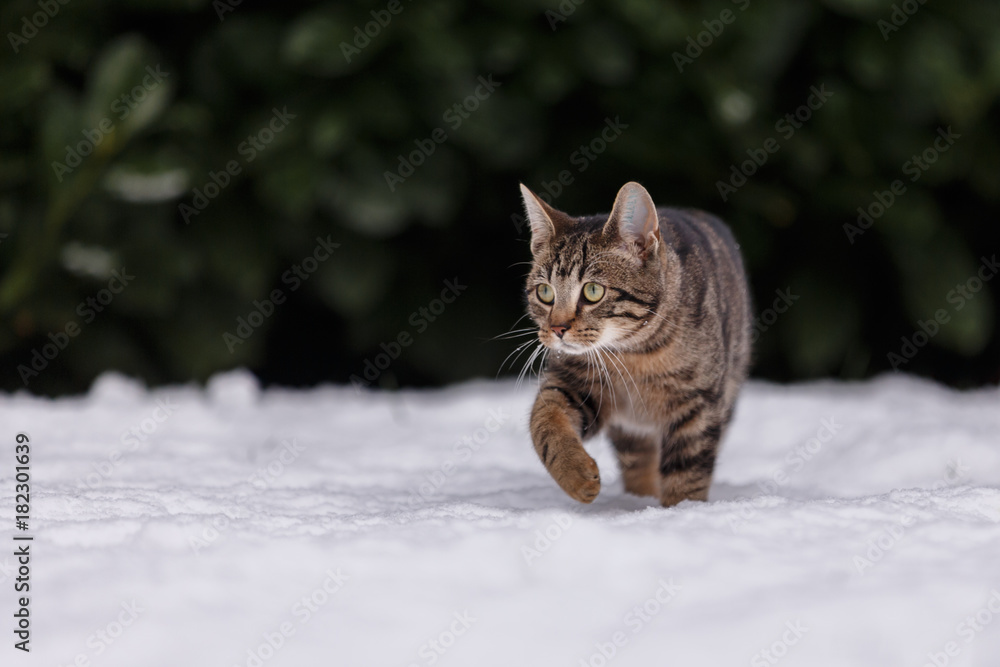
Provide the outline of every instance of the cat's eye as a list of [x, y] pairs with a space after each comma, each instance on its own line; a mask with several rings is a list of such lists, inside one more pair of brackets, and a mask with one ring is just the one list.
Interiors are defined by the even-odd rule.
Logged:
[[540, 301], [546, 304], [551, 304], [554, 300], [554, 290], [549, 284], [539, 284], [536, 289], [536, 293]]
[[583, 296], [589, 301], [593, 303], [599, 302], [604, 295], [605, 291], [604, 286], [593, 282], [587, 282], [583, 288]]

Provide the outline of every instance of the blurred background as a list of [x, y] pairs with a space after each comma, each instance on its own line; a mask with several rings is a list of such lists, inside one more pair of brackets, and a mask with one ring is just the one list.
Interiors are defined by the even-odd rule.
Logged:
[[115, 369], [153, 384], [200, 381], [221, 370], [245, 365], [267, 384], [306, 386], [327, 381], [385, 388], [435, 385], [520, 371], [522, 361], [500, 368], [517, 343], [493, 337], [523, 326], [522, 280], [530, 255], [517, 184], [521, 181], [573, 215], [608, 211], [621, 184], [643, 182], [658, 204], [703, 208], [728, 220], [743, 246], [756, 300], [756, 376], [782, 381], [822, 377], [862, 378], [897, 369], [962, 387], [998, 381], [1000, 364], [994, 255], [1000, 251], [1000, 5], [986, 0], [920, 4], [917, 0], [751, 0], [673, 3], [648, 0], [510, 0], [476, 3], [449, 0], [257, 3], [235, 0], [14, 0], [0, 8], [0, 387], [52, 395], [84, 391], [101, 371]]

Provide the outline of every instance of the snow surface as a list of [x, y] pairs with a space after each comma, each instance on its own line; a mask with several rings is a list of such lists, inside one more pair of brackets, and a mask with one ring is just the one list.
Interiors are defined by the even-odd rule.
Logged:
[[720, 455], [710, 502], [666, 508], [624, 493], [605, 439], [587, 444], [601, 467], [604, 487], [592, 506], [577, 505], [552, 482], [531, 448], [525, 425], [534, 387], [481, 381], [436, 391], [361, 394], [349, 387], [262, 391], [245, 371], [215, 377], [205, 389], [178, 387], [149, 391], [120, 375], [102, 375], [87, 396], [52, 401], [23, 394], [0, 396], [0, 423], [5, 424], [0, 510], [8, 546], [13, 544], [13, 438], [21, 430], [32, 438], [32, 653], [13, 650], [14, 558], [6, 545], [0, 553], [1, 664], [159, 666], [392, 665], [567, 665], [1000, 665], [1000, 389], [959, 392], [901, 375], [860, 383], [825, 382], [787, 386], [750, 382]]

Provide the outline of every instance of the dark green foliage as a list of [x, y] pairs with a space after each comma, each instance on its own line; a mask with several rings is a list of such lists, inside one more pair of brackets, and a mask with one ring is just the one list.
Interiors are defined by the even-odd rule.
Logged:
[[[787, 288], [800, 298], [759, 335], [756, 375], [778, 379], [868, 376], [890, 368], [893, 354], [941, 309], [949, 319], [901, 369], [964, 385], [998, 379], [997, 282], [966, 299], [951, 292], [1000, 249], [1000, 4], [969, 0], [949, 3], [767, 0], [666, 3], [653, 0], [465, 3], [452, 0], [401, 0], [401, 11], [348, 61], [342, 47], [391, 3], [228, 3], [190, 0], [68, 2], [25, 42], [11, 41], [40, 10], [38, 1], [16, 0], [0, 8], [0, 275], [0, 388], [24, 388], [21, 371], [70, 325], [80, 329], [27, 385], [36, 392], [81, 391], [103, 369], [117, 369], [155, 383], [204, 379], [218, 370], [244, 365], [278, 383], [345, 382], [398, 351], [371, 386], [441, 383], [497, 373], [513, 342], [489, 340], [513, 327], [521, 313], [521, 278], [528, 255], [527, 228], [518, 230], [520, 180], [542, 194], [567, 175], [553, 204], [573, 214], [606, 211], [624, 181], [642, 181], [659, 205], [696, 206], [730, 221], [746, 253], [759, 315]], [[906, 191], [851, 244], [845, 229], [898, 179]], [[904, 165], [949, 127], [960, 136], [914, 181]], [[223, 338], [277, 289], [283, 300], [244, 343]], [[718, 186], [750, 150], [768, 161], [723, 201]], [[778, 122], [808, 101], [812, 86], [834, 93], [791, 134]], [[291, 270], [327, 238], [340, 246], [297, 286]], [[102, 312], [83, 315], [120, 268], [135, 276]], [[417, 143], [435, 149], [404, 183], [386, 183]], [[626, 126], [593, 161], [576, 152], [616, 120]], [[722, 31], [679, 73], [676, 56], [704, 31]], [[102, 139], [69, 173], [54, 169], [88, 134]], [[467, 288], [439, 315], [423, 313], [455, 277]], [[247, 140], [272, 124], [281, 128], [261, 150]], [[198, 196], [215, 192], [212, 175], [223, 186], [195, 216]], [[465, 117], [446, 112], [480, 92]], [[895, 11], [899, 29], [883, 34]], [[122, 99], [140, 85], [142, 100]], [[396, 348], [401, 332], [413, 340]]]

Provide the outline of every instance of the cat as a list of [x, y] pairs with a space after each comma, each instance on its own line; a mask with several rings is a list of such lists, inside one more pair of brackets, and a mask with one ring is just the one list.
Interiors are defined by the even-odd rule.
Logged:
[[697, 210], [656, 208], [647, 190], [631, 181], [619, 190], [610, 214], [572, 217], [551, 207], [522, 184], [521, 191], [531, 231], [532, 267], [526, 282], [527, 312], [536, 324], [544, 355], [539, 389], [530, 417], [530, 432], [536, 452], [552, 477], [569, 496], [583, 503], [593, 502], [602, 487], [598, 466], [581, 443], [605, 429], [616, 452], [626, 491], [635, 495], [656, 497], [665, 508], [686, 500], [707, 500], [720, 439], [731, 419], [737, 395], [748, 374], [751, 352], [750, 294], [739, 247], [727, 225], [709, 214]]

